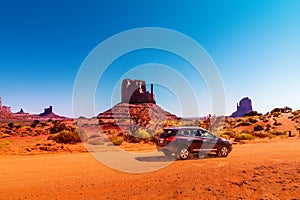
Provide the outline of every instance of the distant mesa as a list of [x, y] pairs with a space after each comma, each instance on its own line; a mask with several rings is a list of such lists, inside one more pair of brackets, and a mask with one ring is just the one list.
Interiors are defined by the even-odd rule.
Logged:
[[240, 101], [238, 105], [237, 103], [237, 111], [236, 111], [230, 116], [228, 116], [234, 118], [241, 117], [242, 117], [247, 113], [254, 110], [252, 108], [252, 102], [250, 98], [246, 97], [241, 100]]
[[0, 119], [24, 119], [28, 120], [35, 119], [56, 119], [58, 120], [63, 119], [67, 119], [66, 117], [60, 116], [54, 113], [53, 111], [53, 107], [51, 105], [49, 108], [45, 108], [43, 113], [39, 114], [31, 114], [26, 112], [21, 108], [19, 112], [13, 113], [11, 111], [11, 107], [5, 106], [2, 105], [2, 102], [0, 97]]
[[58, 115], [53, 112], [53, 107], [51, 106], [48, 107], [50, 108], [45, 108], [43, 113], [40, 113], [39, 116], [44, 118], [48, 118], [63, 119], [67, 117], [63, 117]]
[[153, 84], [151, 84], [151, 93], [149, 93], [146, 89], [146, 85], [145, 81], [139, 80], [124, 79], [122, 83], [121, 100], [122, 103], [136, 104], [143, 103], [151, 103], [156, 104], [156, 102], [154, 98]]

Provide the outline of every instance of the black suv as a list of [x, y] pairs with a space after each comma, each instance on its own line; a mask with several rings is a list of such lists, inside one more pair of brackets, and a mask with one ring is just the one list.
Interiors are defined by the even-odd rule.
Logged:
[[191, 153], [197, 153], [201, 155], [207, 154], [213, 152], [222, 157], [227, 157], [229, 153], [230, 153], [232, 149], [232, 145], [230, 141], [224, 138], [218, 137], [204, 129], [199, 127], [175, 127], [173, 128], [165, 128], [163, 133], [159, 135], [158, 140], [157, 138], [156, 146], [158, 150], [163, 152], [165, 155], [169, 156], [175, 153], [178, 159], [184, 160], [188, 158]]

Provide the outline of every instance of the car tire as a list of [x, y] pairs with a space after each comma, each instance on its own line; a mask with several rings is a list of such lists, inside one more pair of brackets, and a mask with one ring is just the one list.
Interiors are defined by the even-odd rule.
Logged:
[[221, 157], [227, 157], [229, 153], [229, 151], [228, 147], [224, 146], [221, 146], [220, 151], [219, 149], [218, 155]]
[[183, 160], [184, 160], [188, 159], [190, 155], [190, 151], [188, 147], [182, 146], [184, 147], [180, 147], [178, 150], [176, 154], [178, 159]]

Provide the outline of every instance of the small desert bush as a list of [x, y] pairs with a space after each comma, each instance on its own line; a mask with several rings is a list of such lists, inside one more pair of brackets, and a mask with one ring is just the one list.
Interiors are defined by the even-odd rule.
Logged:
[[231, 138], [235, 138], [239, 133], [238, 133], [234, 130], [230, 130], [228, 131], [223, 133], [222, 135], [227, 135]]
[[247, 113], [243, 116], [260, 116], [263, 114], [256, 112], [258, 111], [251, 111]]
[[276, 126], [281, 126], [283, 124], [281, 123], [280, 123], [276, 121], [275, 121], [273, 125]]
[[19, 123], [18, 125], [15, 125], [16, 130], [17, 129], [20, 129], [22, 127]]
[[150, 137], [149, 133], [145, 130], [143, 129], [139, 129], [141, 130], [138, 130], [136, 137], [143, 139], [149, 138]]
[[257, 123], [259, 121], [257, 119], [253, 118], [249, 118], [249, 122], [252, 123]]
[[287, 133], [278, 131], [274, 131], [270, 133], [273, 135], [278, 136], [283, 135], [287, 135], [285, 134]]
[[68, 131], [70, 130], [65, 130], [59, 133], [59, 134], [55, 136], [50, 138], [50, 137], [47, 139], [51, 139], [57, 142], [57, 143], [61, 143], [68, 144], [66, 143], [75, 144], [77, 143], [82, 141], [81, 140], [79, 136], [76, 132]]
[[254, 127], [254, 131], [259, 131], [264, 130], [264, 127], [262, 125], [258, 124]]
[[50, 128], [50, 134], [54, 134], [62, 131], [67, 129], [66, 125], [63, 123], [54, 123], [54, 126]]
[[255, 135], [253, 136], [260, 138], [265, 138], [270, 136], [271, 135], [265, 132], [258, 132], [253, 134]]
[[230, 139], [230, 136], [226, 134], [222, 133], [224, 134], [220, 134], [220, 137], [227, 139]]
[[0, 141], [0, 148], [4, 148], [8, 146], [10, 143], [10, 141], [6, 141], [8, 140], [4, 141]]
[[124, 140], [124, 136], [121, 136], [122, 134], [115, 130], [109, 130], [107, 134], [109, 135], [108, 137], [111, 142], [115, 145], [120, 145], [122, 144]]
[[13, 128], [14, 124], [13, 122], [9, 122], [8, 125], [9, 128]]
[[236, 127], [243, 126], [250, 126], [252, 124], [246, 121], [243, 122], [241, 122], [236, 125]]
[[238, 135], [235, 137], [235, 139], [240, 140], [250, 140], [254, 139], [254, 136], [248, 133], [242, 133]]
[[34, 120], [33, 123], [30, 124], [31, 129], [32, 128], [34, 128], [41, 122], [38, 120]]
[[265, 123], [269, 122], [269, 120], [265, 118], [264, 117], [263, 122], [265, 122]]
[[121, 145], [123, 143], [124, 139], [121, 137], [111, 137], [110, 140], [114, 145]]

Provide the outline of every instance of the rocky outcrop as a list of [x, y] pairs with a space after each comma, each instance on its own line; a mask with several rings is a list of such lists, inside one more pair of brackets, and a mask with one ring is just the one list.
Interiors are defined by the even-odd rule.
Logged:
[[149, 122], [151, 121], [157, 123], [163, 122], [167, 120], [179, 120], [180, 118], [175, 115], [168, 112], [164, 110], [156, 104], [149, 103], [133, 104], [123, 103], [119, 103], [112, 108], [104, 112], [99, 114], [97, 117], [99, 121], [100, 126], [102, 130], [109, 129], [117, 129], [123, 132], [123, 131], [127, 129], [131, 123], [135, 123], [139, 121], [142, 123]]
[[146, 85], [145, 81], [139, 80], [124, 79], [122, 83], [121, 100], [122, 103], [128, 103], [132, 104], [143, 103], [151, 103], [155, 104], [156, 102], [154, 98], [153, 85], [152, 83], [151, 86], [151, 93], [149, 93], [146, 89]]
[[53, 112], [53, 107], [51, 106], [48, 107], [50, 108], [45, 108], [43, 113], [39, 114], [39, 117], [47, 118], [58, 119], [64, 119], [67, 117], [63, 117], [58, 115]]
[[9, 118], [14, 118], [12, 112], [11, 113], [11, 108], [7, 106], [3, 106], [2, 104], [2, 100], [0, 97], [0, 118], [4, 119]]
[[236, 111], [230, 116], [229, 117], [235, 118], [239, 117], [243, 117], [246, 113], [253, 111], [252, 106], [252, 102], [250, 98], [246, 97], [241, 100], [240, 101], [238, 105], [237, 103], [237, 111]]

